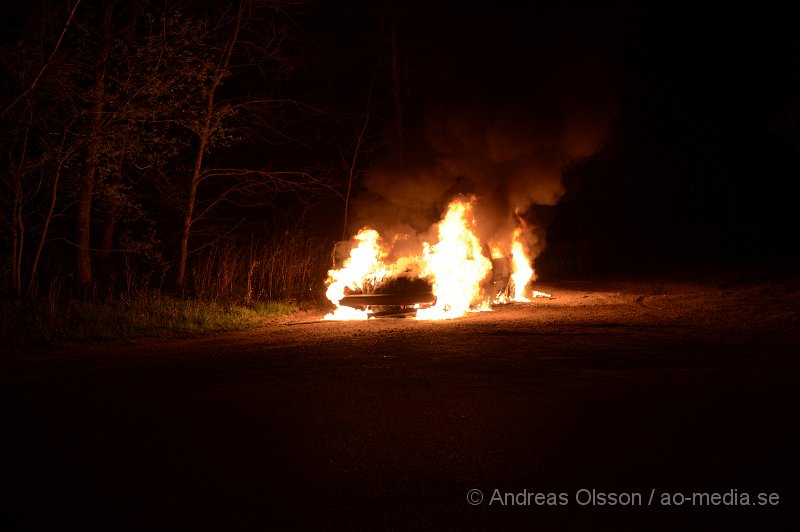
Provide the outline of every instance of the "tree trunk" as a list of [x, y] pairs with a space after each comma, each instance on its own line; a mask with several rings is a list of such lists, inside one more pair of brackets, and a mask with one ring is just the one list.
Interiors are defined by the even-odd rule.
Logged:
[[104, 223], [100, 249], [97, 255], [97, 258], [102, 261], [107, 261], [110, 259], [113, 246], [116, 223], [120, 209], [118, 200], [111, 199]]
[[226, 49], [224, 57], [216, 71], [208, 90], [208, 95], [203, 124], [198, 133], [198, 150], [189, 187], [180, 242], [180, 253], [176, 283], [178, 290], [183, 291], [185, 287], [186, 270], [188, 255], [188, 243], [194, 221], [194, 213], [197, 197], [197, 192], [201, 178], [204, 155], [210, 138], [214, 128], [213, 117], [216, 108], [215, 93], [222, 80], [229, 65], [232, 52], [238, 39], [245, 2], [242, 0], [238, 10], [235, 29]]
[[63, 161], [61, 158], [61, 149], [59, 149], [59, 161], [53, 181], [51, 191], [51, 201], [49, 209], [44, 221], [42, 230], [31, 268], [27, 293], [29, 297], [34, 294], [38, 265], [47, 236], [49, 232], [49, 227], [54, 215], [56, 205], [58, 196], [58, 189]]
[[101, 246], [96, 258], [105, 261], [110, 259], [114, 241], [114, 237], [116, 225], [122, 205], [119, 195], [118, 190], [122, 182], [123, 163], [128, 149], [124, 145], [120, 150], [116, 163], [116, 170], [109, 185], [111, 195], [108, 200], [107, 210], [105, 220], [102, 231]]
[[12, 242], [13, 246], [12, 257], [12, 294], [18, 297], [22, 295], [22, 266], [23, 260], [25, 228], [23, 215], [24, 197], [23, 175], [28, 142], [29, 123], [25, 131], [21, 154], [19, 162], [14, 161], [13, 154], [9, 150], [9, 175], [11, 179], [13, 190], [13, 197], [11, 218], [12, 228]]
[[21, 177], [14, 164], [10, 165], [10, 171], [14, 186], [14, 197], [12, 207], [12, 262], [12, 294], [15, 296], [21, 296], [22, 276], [21, 268], [24, 239], [24, 228], [22, 216], [22, 190]]
[[102, 129], [106, 71], [109, 55], [109, 45], [111, 25], [111, 19], [114, 3], [106, 4], [101, 34], [99, 59], [100, 63], [91, 92], [92, 96], [92, 106], [85, 160], [78, 193], [77, 237], [76, 241], [77, 249], [77, 270], [79, 287], [85, 290], [91, 283], [92, 279], [91, 256], [91, 209], [98, 163], [100, 136]]
[[79, 191], [77, 225], [77, 270], [79, 287], [84, 288], [89, 286], [92, 280], [91, 257], [91, 208], [95, 174], [96, 170], [94, 153], [96, 149], [90, 148], [87, 154], [84, 170]]
[[177, 280], [176, 283], [177, 288], [182, 291], [185, 286], [185, 277], [188, 254], [188, 243], [192, 226], [198, 186], [200, 181], [203, 160], [211, 125], [211, 113], [213, 110], [213, 95], [209, 100], [209, 106], [208, 113], [203, 129], [201, 133], [198, 151], [195, 161], [192, 177], [190, 184], [180, 243], [180, 255]]

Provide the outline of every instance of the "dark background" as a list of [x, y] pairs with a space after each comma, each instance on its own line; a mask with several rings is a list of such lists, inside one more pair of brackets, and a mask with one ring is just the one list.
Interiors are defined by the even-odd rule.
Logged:
[[[614, 117], [604, 148], [589, 159], [574, 163], [563, 177], [567, 192], [556, 207], [534, 208], [540, 221], [548, 222], [548, 248], [536, 263], [545, 275], [582, 271], [686, 268], [764, 260], [783, 263], [797, 257], [796, 247], [790, 244], [795, 225], [793, 187], [800, 165], [800, 138], [798, 134], [799, 42], [795, 29], [800, 17], [797, 7], [775, 3], [748, 3], [722, 7], [710, 4], [617, 2], [587, 5], [576, 3], [536, 3], [525, 6], [411, 2], [390, 6], [380, 15], [396, 24], [401, 52], [413, 65], [417, 90], [407, 103], [410, 130], [435, 103], [473, 96], [484, 102], [519, 101], [522, 105], [551, 72], [570, 71], [575, 83], [585, 83], [579, 66], [569, 63], [575, 49], [594, 54], [615, 92]], [[358, 7], [339, 36], [362, 55], [376, 24]], [[357, 93], [350, 85], [364, 76], [360, 60], [337, 65], [339, 84], [330, 93], [337, 96]]]
[[[207, 156], [208, 165], [302, 171], [322, 177], [328, 187], [308, 193], [275, 195], [270, 205], [222, 207], [218, 226], [205, 227], [192, 237], [191, 248], [200, 249], [222, 234], [241, 247], [258, 240], [278, 239], [297, 224], [304, 234], [331, 243], [342, 238], [343, 202], [358, 131], [368, 112], [369, 120], [353, 171], [353, 196], [365, 195], [364, 180], [374, 168], [399, 155], [410, 163], [421, 151], [399, 147], [393, 91], [401, 92], [403, 145], [424, 144], [424, 126], [429, 117], [456, 101], [475, 101], [478, 108], [519, 107], [522, 117], [532, 106], [541, 111], [593, 92], [603, 93], [591, 111], [609, 118], [604, 143], [591, 157], [564, 162], [565, 194], [556, 206], [532, 206], [528, 217], [546, 229], [547, 247], [535, 264], [544, 277], [596, 272], [686, 268], [751, 261], [790, 264], [798, 257], [793, 235], [794, 182], [800, 169], [799, 101], [800, 45], [795, 29], [800, 21], [799, 9], [786, 3], [747, 3], [723, 7], [676, 2], [660, 7], [645, 2], [492, 4], [473, 2], [312, 2], [287, 7], [290, 33], [280, 53], [290, 61], [262, 64], [235, 57], [241, 64], [220, 89], [220, 100], [263, 94], [290, 104], [262, 107], [243, 128], [240, 142]], [[181, 213], [169, 204], [170, 196], [139, 177], [129, 190], [159, 234], [164, 272], [174, 272]], [[72, 262], [75, 211], [67, 203], [45, 251], [43, 279]], [[2, 13], [6, 46], [31, 28], [24, 25], [51, 9], [53, 30], [63, 28], [64, 6], [8, 4]], [[63, 45], [65, 54], [78, 51], [104, 3], [87, 1]], [[184, 152], [162, 170], [169, 175], [184, 175], [192, 168], [192, 139]], [[180, 4], [186, 13], [200, 17], [219, 12], [221, 3]], [[94, 232], [102, 228], [103, 206], [95, 202]], [[12, 84], [4, 86], [3, 101], [10, 102], [20, 89]], [[126, 228], [142, 234], [150, 227], [134, 220]], [[245, 38], [258, 39], [258, 25], [250, 25]], [[397, 67], [392, 68], [392, 34], [396, 41]], [[222, 189], [203, 188], [210, 199]], [[37, 222], [28, 222], [34, 242]], [[345, 235], [355, 232], [351, 216]], [[538, 123], [533, 113], [531, 127], [548, 128]], [[3, 245], [12, 247], [6, 230]]]
[[797, 19], [797, 12], [770, 7], [676, 7], [664, 10], [644, 9], [639, 13], [637, 43], [626, 50], [621, 116], [607, 153], [577, 172], [578, 190], [573, 201], [565, 201], [564, 221], [579, 219], [583, 216], [566, 212], [596, 213], [578, 222], [578, 226], [591, 220], [587, 237], [607, 247], [606, 256], [618, 254], [622, 260], [639, 259], [688, 264], [711, 258], [796, 257], [787, 240], [794, 228], [792, 186], [798, 167], [797, 118], [798, 42], [792, 28]]

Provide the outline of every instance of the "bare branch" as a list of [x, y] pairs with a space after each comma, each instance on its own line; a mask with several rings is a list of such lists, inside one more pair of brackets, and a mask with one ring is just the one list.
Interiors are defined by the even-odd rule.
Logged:
[[74, 17], [76, 11], [82, 0], [77, 0], [74, 6], [55, 46], [49, 57], [27, 89], [24, 91], [3, 110], [0, 114], [0, 118], [3, 118], [17, 103], [28, 95], [35, 88], [45, 71], [51, 63], [60, 46], [65, 35]]

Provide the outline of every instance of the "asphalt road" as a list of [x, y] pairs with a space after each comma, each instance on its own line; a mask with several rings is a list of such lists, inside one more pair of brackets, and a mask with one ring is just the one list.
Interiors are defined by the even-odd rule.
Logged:
[[0, 355], [0, 436], [2, 443], [0, 530], [252, 530], [321, 528], [366, 530], [643, 529], [797, 529], [798, 371], [798, 283], [573, 282], [541, 287], [556, 297], [445, 322], [385, 319], [354, 323], [320, 322], [317, 314], [300, 315], [251, 331], [195, 339], [155, 340]]

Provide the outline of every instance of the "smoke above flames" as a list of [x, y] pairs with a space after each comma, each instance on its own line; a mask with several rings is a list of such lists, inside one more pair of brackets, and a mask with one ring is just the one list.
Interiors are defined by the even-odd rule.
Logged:
[[456, 197], [468, 195], [476, 197], [474, 208], [477, 222], [476, 233], [483, 243], [507, 245], [514, 230], [522, 220], [528, 221], [524, 239], [534, 257], [543, 249], [545, 228], [532, 219], [532, 206], [555, 206], [566, 192], [561, 178], [567, 169], [596, 153], [605, 143], [614, 109], [613, 103], [602, 90], [594, 100], [571, 93], [572, 99], [556, 91], [548, 91], [552, 99], [545, 102], [535, 100], [497, 105], [466, 98], [452, 105], [430, 110], [414, 137], [406, 140], [404, 149], [371, 168], [364, 180], [365, 192], [355, 199], [352, 231], [367, 225], [375, 228], [383, 235], [404, 235], [398, 243], [400, 255], [432, 236], [432, 227], [441, 217], [448, 203]]
[[[472, 262], [484, 264], [483, 259], [512, 259], [517, 300], [524, 300], [527, 280], [535, 278], [532, 263], [545, 246], [546, 228], [537, 216], [538, 206], [555, 206], [566, 192], [562, 177], [566, 171], [598, 152], [605, 145], [616, 109], [617, 70], [612, 49], [618, 44], [619, 28], [598, 26], [590, 11], [576, 19], [569, 10], [525, 9], [492, 16], [483, 10], [443, 11], [441, 24], [432, 24], [421, 45], [443, 50], [441, 84], [424, 97], [428, 103], [406, 112], [403, 131], [390, 131], [394, 143], [387, 156], [367, 170], [349, 215], [351, 235], [370, 227], [380, 235], [379, 264], [392, 264], [395, 274], [423, 277], [433, 284], [439, 304], [455, 305], [436, 287]], [[461, 255], [462, 264], [449, 273], [428, 271], [440, 262], [450, 262]], [[360, 244], [355, 240], [339, 248], [339, 260], [354, 262], [351, 252]], [[456, 217], [459, 237], [452, 240], [442, 232]], [[373, 270], [365, 277], [374, 280], [381, 272]], [[441, 251], [455, 241], [454, 251]], [[454, 216], [454, 208], [463, 210], [463, 216]], [[349, 289], [357, 289], [359, 282], [350, 282]], [[482, 302], [473, 297], [472, 306]], [[447, 33], [437, 32], [447, 26]]]
[[[393, 131], [394, 144], [388, 155], [365, 173], [361, 192], [353, 199], [349, 230], [352, 235], [366, 227], [378, 230], [387, 262], [420, 255], [425, 247], [441, 241], [440, 227], [454, 201], [469, 202], [469, 230], [479, 240], [485, 258], [511, 257], [515, 250], [532, 263], [545, 246], [546, 227], [536, 215], [537, 206], [555, 206], [566, 192], [562, 177], [567, 170], [597, 153], [605, 145], [616, 109], [616, 69], [611, 57], [596, 46], [575, 47], [524, 33], [531, 28], [518, 25], [499, 28], [491, 35], [491, 42], [472, 42], [486, 28], [478, 15], [473, 16], [460, 44], [452, 47], [458, 57], [448, 78], [427, 104], [410, 113], [402, 132]], [[341, 246], [339, 259], [344, 259], [355, 244]], [[483, 54], [485, 45], [492, 46], [501, 41], [491, 54]], [[523, 261], [517, 260], [517, 272], [527, 269]], [[415, 268], [407, 269], [410, 275], [421, 275]], [[517, 46], [521, 41], [532, 45], [528, 48]]]

